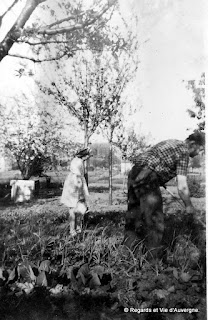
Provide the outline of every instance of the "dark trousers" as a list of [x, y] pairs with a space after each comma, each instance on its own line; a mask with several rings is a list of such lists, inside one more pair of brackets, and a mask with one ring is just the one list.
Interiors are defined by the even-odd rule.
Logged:
[[128, 178], [128, 210], [126, 216], [125, 235], [123, 244], [124, 244], [133, 249], [134, 245], [143, 242], [148, 251], [154, 256], [157, 256], [157, 252], [162, 240], [164, 229], [164, 217], [162, 203], [162, 198], [158, 178], [156, 173], [148, 168], [140, 167], [135, 165], [130, 172]]

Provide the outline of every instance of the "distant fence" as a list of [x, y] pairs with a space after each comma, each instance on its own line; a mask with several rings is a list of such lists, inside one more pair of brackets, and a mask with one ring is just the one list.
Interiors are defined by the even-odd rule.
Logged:
[[201, 180], [204, 180], [205, 182], [205, 174], [203, 173], [188, 173], [188, 178], [190, 178], [194, 180], [199, 180], [197, 181]]

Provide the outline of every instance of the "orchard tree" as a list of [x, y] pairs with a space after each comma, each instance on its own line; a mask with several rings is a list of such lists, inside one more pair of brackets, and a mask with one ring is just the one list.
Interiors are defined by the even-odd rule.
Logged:
[[135, 54], [134, 42], [130, 42], [126, 52], [121, 52], [115, 57], [109, 60], [108, 65], [105, 71], [105, 78], [104, 95], [106, 99], [105, 104], [105, 116], [103, 121], [100, 126], [109, 143], [109, 204], [112, 205], [112, 163], [113, 145], [117, 145], [118, 137], [123, 135], [124, 110], [127, 106], [125, 99], [123, 94], [128, 85], [133, 79], [136, 72], [138, 66], [138, 62], [137, 57]]
[[21, 100], [21, 103], [10, 104], [10, 107], [2, 105], [0, 110], [1, 114], [1, 130], [1, 150], [3, 150], [4, 154], [16, 161], [18, 169], [19, 169], [22, 175], [23, 179], [28, 179], [32, 176], [40, 175], [49, 167], [53, 167], [59, 162], [60, 158], [66, 156], [70, 157], [77, 144], [63, 134], [62, 127], [59, 120], [58, 122], [47, 109], [40, 108], [40, 105], [24, 104]]
[[[60, 104], [68, 109], [69, 113], [78, 119], [79, 124], [83, 131], [84, 135], [84, 149], [89, 146], [91, 136], [95, 133], [100, 124], [104, 121], [108, 107], [109, 97], [107, 90], [108, 88], [109, 63], [105, 53], [100, 54], [89, 52], [87, 56], [85, 51], [85, 55], [81, 54], [76, 55], [73, 60], [70, 75], [65, 68], [58, 66], [56, 76], [49, 87], [47, 86], [43, 86], [39, 81], [39, 86], [42, 91], [55, 99], [56, 103]], [[87, 183], [88, 181], [88, 163], [85, 161], [85, 170]], [[58, 77], [59, 70], [60, 72]]]
[[122, 157], [123, 159], [134, 163], [138, 155], [146, 151], [150, 146], [149, 142], [148, 144], [148, 139], [149, 138], [144, 135], [140, 135], [135, 132], [134, 128], [127, 129], [122, 124], [120, 129], [117, 133], [116, 142], [115, 141], [116, 146], [118, 146], [122, 153]]
[[112, 189], [113, 185], [112, 180], [112, 169], [113, 144], [117, 145], [115, 140], [114, 142], [115, 135], [116, 137], [115, 131], [120, 131], [122, 120], [122, 112], [118, 109], [119, 101], [119, 97], [116, 98], [109, 102], [108, 108], [106, 114], [105, 122], [103, 124], [103, 133], [106, 137], [108, 141], [109, 145], [109, 204], [112, 205]]
[[[148, 137], [147, 137], [143, 135], [136, 134], [136, 133], [133, 127], [129, 128], [125, 120], [123, 115], [121, 115], [121, 120], [118, 127], [116, 129], [114, 133], [114, 137], [113, 144], [120, 149], [122, 157], [124, 163], [129, 162], [134, 163], [137, 158], [137, 156], [143, 152], [145, 152], [150, 146], [148, 143]], [[126, 171], [123, 177], [123, 191], [124, 191], [127, 178], [127, 173]]]
[[103, 92], [106, 80], [104, 76], [104, 67], [107, 62], [102, 56], [103, 65], [101, 67], [100, 59], [101, 59], [100, 55], [94, 54], [88, 51], [88, 55], [78, 54], [75, 56], [72, 63], [71, 74], [63, 73], [63, 68], [58, 67], [61, 70], [60, 81], [58, 81], [58, 77], [51, 83], [51, 87], [47, 88], [40, 85], [40, 88], [45, 92], [54, 97], [56, 101], [66, 106], [71, 114], [77, 118], [84, 133], [84, 147], [87, 148], [89, 144], [89, 140], [100, 124], [104, 119], [106, 111], [106, 98]]
[[[116, 0], [104, 0], [102, 1], [94, 0], [90, 6], [87, 1], [82, 1], [56, 0], [52, 1], [46, 0], [13, 0], [7, 8], [0, 18], [0, 29], [4, 25], [7, 16], [15, 17], [10, 13], [20, 8], [20, 11], [10, 28], [5, 35], [3, 39], [0, 43], [0, 61], [8, 55], [29, 59], [35, 62], [47, 61], [59, 59], [65, 56], [72, 56], [76, 50], [82, 50], [91, 45], [99, 32], [105, 25], [112, 13], [116, 4]], [[20, 45], [26, 44], [32, 51], [33, 55], [23, 55], [19, 53], [20, 49], [17, 45], [15, 51], [11, 53], [10, 50], [15, 44]]]
[[70, 83], [78, 98], [81, 112], [80, 117], [80, 123], [83, 125], [85, 134], [85, 146], [88, 145], [91, 135], [99, 128], [104, 128], [109, 144], [109, 203], [112, 204], [112, 170], [113, 138], [115, 130], [118, 128], [121, 122], [121, 96], [123, 91], [130, 80], [138, 65], [131, 58], [131, 60], [126, 52], [120, 52], [120, 56], [115, 56], [108, 52], [103, 52], [102, 54], [96, 55], [90, 61], [93, 62], [93, 65], [84, 63], [84, 68], [74, 68], [75, 79]]
[[[115, 26], [110, 24], [111, 20], [106, 24], [104, 29], [96, 30], [96, 26], [93, 27], [94, 33], [89, 36], [89, 46], [84, 47], [88, 49], [81, 52], [77, 52], [71, 60], [67, 58], [56, 62], [55, 65], [51, 65], [50, 71], [54, 70], [54, 75], [48, 83], [44, 84], [42, 79], [38, 81], [39, 86], [42, 91], [54, 97], [55, 100], [68, 108], [69, 112], [77, 118], [84, 131], [84, 146], [87, 147], [91, 136], [105, 117], [106, 108], [113, 91], [109, 89], [111, 85], [115, 86], [117, 80], [123, 83], [124, 87], [127, 81], [127, 72], [130, 79], [130, 73], [135, 72], [138, 64], [138, 57], [137, 53], [138, 47], [138, 41], [134, 30], [130, 29], [128, 25], [121, 15], [118, 9], [113, 15], [112, 20], [116, 21], [118, 25]], [[46, 70], [45, 74], [48, 79], [48, 73]], [[122, 86], [120, 82], [119, 89], [120, 91]]]
[[117, 144], [119, 135], [122, 138], [124, 128], [123, 124], [125, 120], [124, 119], [124, 111], [127, 106], [126, 100], [124, 102], [123, 94], [129, 83], [134, 77], [138, 65], [137, 60], [134, 60], [134, 51], [128, 53], [122, 54], [116, 57], [116, 59], [110, 63], [105, 76], [106, 81], [104, 94], [106, 98], [105, 107], [105, 117], [101, 125], [104, 134], [107, 138], [109, 143], [109, 204], [112, 204], [112, 161], [113, 145]]
[[205, 73], [202, 73], [201, 76], [200, 80], [198, 82], [195, 80], [189, 80], [187, 86], [188, 89], [192, 91], [193, 94], [194, 104], [191, 108], [187, 110], [191, 118], [197, 118], [198, 122], [197, 125], [199, 130], [204, 130], [205, 128]]
[[136, 134], [133, 128], [128, 129], [126, 115], [124, 115], [125, 103], [121, 104], [120, 105], [118, 101], [110, 106], [112, 107], [108, 109], [108, 115], [103, 125], [103, 133], [108, 140], [109, 144], [109, 203], [112, 204], [112, 162], [113, 146], [117, 147], [121, 151], [122, 159], [125, 161], [129, 161], [134, 163], [135, 160], [138, 155], [143, 152], [146, 151], [149, 146], [147, 137], [143, 135]]
[[110, 51], [94, 52], [89, 51], [82, 54], [77, 54], [73, 59], [71, 69], [63, 68], [59, 62], [57, 65], [57, 71], [53, 81], [51, 82], [49, 86], [44, 86], [39, 81], [39, 86], [43, 92], [52, 96], [57, 102], [67, 107], [70, 113], [77, 118], [84, 133], [84, 148], [88, 147], [89, 143], [91, 137], [102, 123], [104, 121], [109, 117], [109, 112], [112, 113], [112, 107], [117, 110], [115, 102], [120, 99], [120, 96], [122, 91], [132, 76], [132, 70], [137, 68], [136, 64], [132, 63], [133, 58], [130, 60], [126, 52], [120, 52], [120, 57], [113, 55]]
[[[67, 2], [69, 1], [57, 1], [62, 13], [66, 11], [70, 14], [70, 19], [68, 16], [62, 19], [57, 21], [57, 17], [58, 11], [53, 10], [51, 13], [56, 22], [38, 29], [38, 37], [37, 34], [37, 25], [33, 26], [33, 29], [29, 29], [31, 37], [37, 37], [35, 47], [42, 44], [44, 51], [50, 55], [48, 60], [52, 60], [65, 56], [56, 63], [51, 61], [51, 69], [48, 63], [48, 72], [46, 71], [47, 78], [51, 73], [52, 63], [56, 65], [55, 75], [53, 80], [46, 85], [39, 80], [39, 85], [42, 91], [52, 96], [60, 104], [67, 107], [70, 113], [77, 118], [84, 132], [84, 146], [87, 147], [91, 136], [105, 117], [106, 101], [110, 99], [105, 94], [103, 88], [108, 80], [105, 74], [108, 69], [111, 71], [115, 68], [115, 61], [112, 65], [112, 59], [116, 60], [122, 53], [128, 52], [130, 46], [137, 46], [135, 31], [130, 30], [127, 23], [123, 19], [118, 9], [116, 12], [117, 15], [113, 25], [110, 24], [112, 16], [115, 10], [116, 1], [108, 1], [107, 4], [103, 1], [94, 1], [94, 6], [84, 10], [87, 3], [80, 1]], [[84, 28], [76, 29], [78, 20], [88, 21]], [[62, 23], [66, 24], [69, 23], [74, 26], [70, 30], [65, 27], [60, 30]], [[40, 56], [42, 53], [42, 48], [33, 50]], [[19, 70], [20, 77], [24, 74], [24, 67]], [[121, 29], [115, 22], [117, 21], [119, 15]], [[26, 35], [21, 41], [28, 42]], [[73, 61], [73, 65], [70, 71], [68, 66]], [[72, 100], [73, 93], [75, 93], [76, 99]], [[51, 54], [53, 50], [55, 54], [52, 58]], [[98, 18], [97, 14], [98, 10], [100, 13]], [[90, 17], [93, 16], [93, 24]], [[45, 37], [43, 41], [39, 37]], [[82, 52], [75, 54], [78, 50]], [[61, 57], [60, 52], [64, 52]], [[36, 13], [39, 17], [42, 15]], [[32, 61], [40, 61], [41, 59]], [[73, 56], [73, 59], [68, 58]], [[38, 78], [43, 80], [43, 77]]]

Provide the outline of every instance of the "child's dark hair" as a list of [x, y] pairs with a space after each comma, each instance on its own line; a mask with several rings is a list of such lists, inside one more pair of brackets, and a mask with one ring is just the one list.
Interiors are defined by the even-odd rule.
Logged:
[[91, 155], [91, 150], [88, 148], [84, 148], [86, 149], [83, 149], [76, 153], [75, 156], [82, 159], [84, 157]]

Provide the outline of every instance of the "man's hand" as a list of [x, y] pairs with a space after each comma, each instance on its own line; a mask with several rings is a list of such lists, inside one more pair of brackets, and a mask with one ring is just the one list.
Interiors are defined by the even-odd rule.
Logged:
[[178, 193], [180, 197], [183, 201], [185, 206], [187, 209], [187, 213], [189, 212], [193, 212], [193, 206], [191, 202], [190, 195], [190, 194], [187, 182], [187, 176], [177, 175]]
[[191, 204], [190, 206], [186, 206], [186, 214], [190, 215], [194, 215], [195, 211], [195, 209]]

